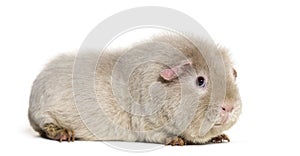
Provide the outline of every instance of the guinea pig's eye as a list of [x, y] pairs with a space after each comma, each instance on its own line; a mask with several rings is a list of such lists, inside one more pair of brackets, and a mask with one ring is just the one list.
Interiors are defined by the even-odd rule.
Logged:
[[196, 84], [201, 87], [205, 87], [205, 78], [201, 76], [199, 76], [198, 78], [197, 76]]

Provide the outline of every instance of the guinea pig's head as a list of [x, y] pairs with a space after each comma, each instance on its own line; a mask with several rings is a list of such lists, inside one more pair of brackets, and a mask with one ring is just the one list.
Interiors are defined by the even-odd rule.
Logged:
[[[241, 102], [238, 89], [236, 82], [237, 72], [234, 68], [226, 49], [221, 47], [217, 47], [218, 54], [221, 59], [222, 69], [216, 66], [212, 66], [208, 63], [209, 58], [212, 64], [216, 61], [220, 61], [212, 57], [205, 58], [196, 48], [181, 49], [185, 55], [186, 59], [175, 63], [174, 65], [164, 69], [160, 72], [160, 76], [165, 82], [174, 85], [169, 85], [172, 90], [177, 85], [175, 88], [184, 88], [187, 99], [181, 100], [183, 106], [179, 112], [177, 122], [186, 117], [181, 114], [193, 114], [190, 122], [183, 131], [181, 135], [186, 139], [193, 142], [204, 143], [208, 141], [212, 138], [220, 134], [231, 127], [235, 124], [241, 112]], [[193, 104], [194, 113], [185, 111], [192, 111], [183, 109], [188, 108]], [[223, 75], [214, 79], [212, 76], [217, 76]], [[222, 79], [223, 85], [218, 84]], [[224, 74], [217, 74], [222, 72]]]

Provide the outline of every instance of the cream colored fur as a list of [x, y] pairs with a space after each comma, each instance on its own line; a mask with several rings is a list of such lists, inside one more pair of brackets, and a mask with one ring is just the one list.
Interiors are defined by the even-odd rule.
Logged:
[[[233, 66], [226, 49], [221, 47], [216, 47], [220, 53], [224, 63], [226, 88], [220, 88], [216, 87], [212, 88], [210, 72], [219, 72], [214, 68], [208, 67], [205, 59], [191, 42], [183, 37], [171, 35], [163, 35], [141, 43], [136, 44], [133, 49], [122, 49], [111, 51], [107, 51], [98, 59], [98, 54], [94, 52], [86, 52], [80, 56], [82, 70], [91, 70], [94, 75], [74, 75], [74, 66], [77, 54], [62, 54], [50, 62], [37, 77], [33, 84], [30, 98], [29, 119], [33, 128], [42, 134], [45, 123], [51, 123], [74, 130], [75, 137], [82, 140], [114, 140], [135, 141], [159, 143], [164, 143], [168, 137], [181, 136], [187, 140], [196, 143], [204, 143], [228, 129], [236, 122], [241, 111], [241, 102], [233, 73]], [[235, 106], [228, 123], [220, 127], [212, 127], [203, 137], [199, 133], [202, 124], [206, 118], [205, 114], [208, 110], [208, 106], [211, 100], [210, 96], [212, 89], [222, 89], [226, 90], [225, 98], [221, 101], [212, 102], [214, 108], [218, 110], [222, 102]], [[169, 82], [162, 79], [159, 74], [162, 70], [176, 65], [186, 59], [192, 61], [192, 68], [188, 69], [176, 79]], [[172, 46], [175, 50], [179, 50], [183, 55], [174, 55], [163, 48], [155, 55], [151, 55], [154, 61], [142, 63], [137, 60], [147, 60], [146, 53], [152, 53], [154, 49], [161, 48], [153, 46], [153, 42]], [[205, 77], [209, 83], [203, 90], [194, 84], [198, 75]], [[216, 45], [199, 40], [197, 44], [201, 46], [201, 53], [210, 53], [211, 47]], [[125, 66], [130, 64], [136, 68], [129, 73]], [[74, 83], [80, 84], [81, 88], [74, 90]], [[133, 112], [143, 114], [151, 113], [145, 116], [133, 115]], [[98, 60], [98, 64], [94, 66], [89, 62]], [[210, 61], [214, 62], [214, 57], [209, 57]], [[219, 114], [211, 114], [212, 118]], [[92, 104], [97, 99], [97, 105]], [[89, 86], [93, 83], [93, 89]], [[212, 69], [217, 71], [209, 71]]]

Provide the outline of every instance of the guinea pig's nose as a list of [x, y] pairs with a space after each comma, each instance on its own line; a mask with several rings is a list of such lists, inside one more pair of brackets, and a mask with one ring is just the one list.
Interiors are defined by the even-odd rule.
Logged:
[[227, 112], [232, 112], [233, 108], [233, 106], [228, 106], [230, 105], [223, 104], [221, 107], [222, 111]]

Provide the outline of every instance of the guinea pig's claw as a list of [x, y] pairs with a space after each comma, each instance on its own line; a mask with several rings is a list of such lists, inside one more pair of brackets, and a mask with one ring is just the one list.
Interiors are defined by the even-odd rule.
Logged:
[[176, 136], [176, 137], [167, 138], [166, 140], [166, 144], [164, 145], [178, 146], [182, 146], [186, 144], [186, 143], [183, 138], [179, 137]]
[[230, 142], [230, 140], [227, 135], [223, 134], [220, 135], [211, 139], [210, 142], [213, 143], [221, 143], [225, 141]]
[[65, 129], [60, 129], [62, 130], [58, 132], [56, 138], [57, 141], [58, 139], [60, 142], [65, 141], [71, 142], [70, 141], [74, 142], [75, 138], [74, 136], [74, 132], [73, 130]]

